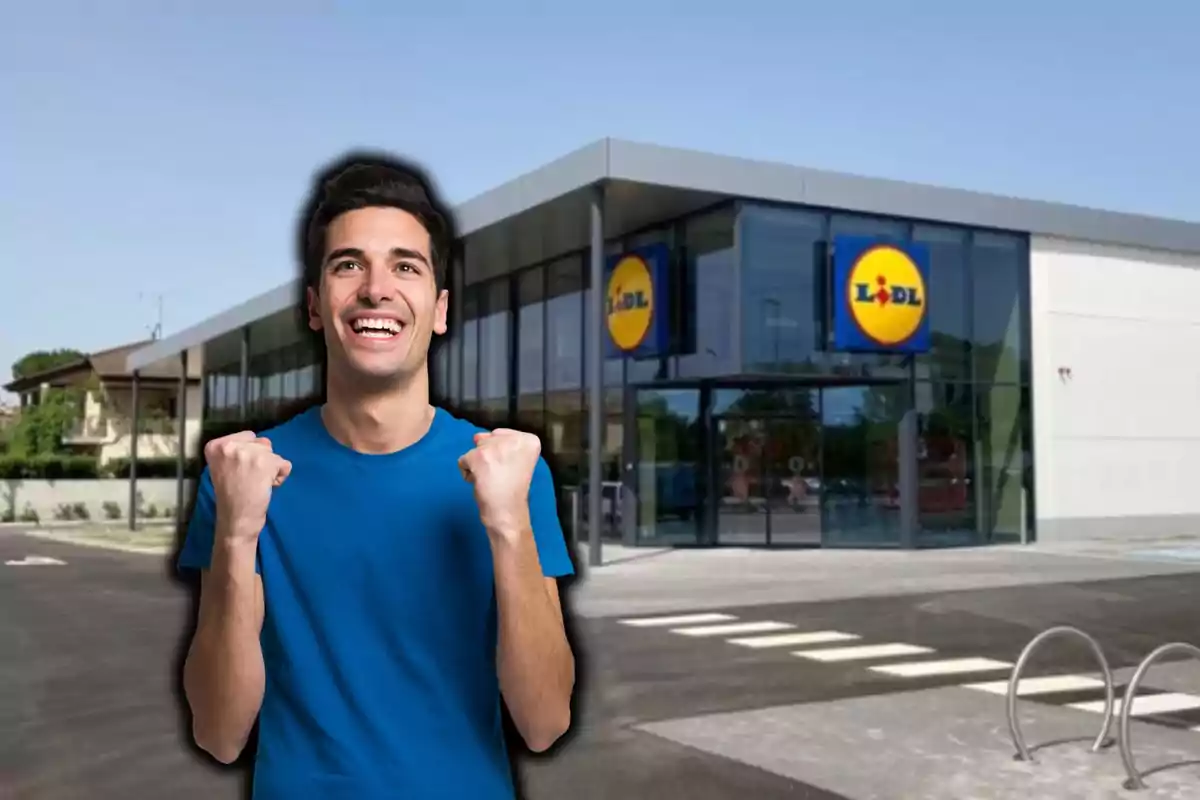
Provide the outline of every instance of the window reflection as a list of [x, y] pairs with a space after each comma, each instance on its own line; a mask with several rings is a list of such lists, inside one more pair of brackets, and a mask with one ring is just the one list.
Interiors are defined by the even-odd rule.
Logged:
[[979, 231], [974, 235], [971, 256], [973, 287], [973, 337], [975, 356], [976, 381], [1017, 383], [1021, 378], [1023, 316], [1027, 311], [1027, 302], [1022, 302], [1022, 271], [1026, 268], [1021, 237]]
[[538, 267], [522, 272], [518, 277], [518, 322], [517, 407], [520, 425], [527, 429], [540, 429], [543, 423], [545, 348], [545, 312], [544, 291], [545, 269]]
[[812, 372], [824, 336], [817, 313], [823, 298], [818, 246], [824, 241], [824, 218], [819, 214], [800, 211], [751, 206], [744, 209], [741, 216], [743, 350], [747, 371], [753, 373], [782, 371]]
[[977, 449], [973, 432], [975, 391], [969, 383], [921, 383], [916, 385], [916, 410], [918, 414], [918, 505], [921, 545], [971, 543], [975, 541], [978, 527], [976, 467]]
[[969, 315], [970, 299], [967, 289], [967, 234], [966, 230], [936, 226], [918, 225], [914, 227], [913, 240], [927, 246], [930, 256], [930, 272], [927, 290], [931, 337], [931, 351], [918, 357], [918, 377], [952, 380], [968, 380], [970, 376], [969, 353]]
[[701, 518], [699, 501], [705, 465], [701, 444], [699, 406], [700, 392], [695, 389], [681, 390], [642, 390], [637, 394], [638, 462], [636, 489], [639, 540], [665, 544], [695, 544], [698, 540]]
[[464, 320], [463, 325], [462, 360], [462, 405], [465, 410], [477, 407], [479, 398], [479, 327], [480, 305], [478, 293], [480, 286], [468, 287], [464, 292], [463, 309]]
[[493, 425], [503, 425], [507, 417], [509, 389], [508, 381], [510, 344], [509, 339], [512, 313], [509, 307], [509, 284], [507, 280], [490, 280], [484, 287], [484, 306], [479, 328], [479, 390], [481, 405], [488, 420], [494, 420]]
[[736, 254], [734, 248], [734, 210], [729, 208], [688, 221], [684, 227], [683, 237], [686, 259], [682, 296], [693, 306], [688, 321], [691, 335], [694, 340], [694, 352], [676, 358], [675, 374], [680, 377], [701, 377], [736, 374], [738, 361], [734, 345], [735, 299], [737, 295]]

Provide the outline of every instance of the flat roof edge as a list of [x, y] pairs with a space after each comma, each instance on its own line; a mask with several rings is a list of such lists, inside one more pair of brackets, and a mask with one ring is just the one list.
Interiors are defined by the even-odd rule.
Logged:
[[129, 354], [126, 359], [126, 369], [131, 372], [148, 366], [169, 357], [177, 355], [218, 336], [280, 311], [295, 307], [300, 298], [300, 283], [294, 279], [258, 295], [240, 304]]
[[465, 236], [606, 178], [609, 170], [609, 139], [604, 139], [583, 147], [462, 203], [454, 211], [460, 235]]
[[826, 171], [785, 164], [614, 139], [610, 143], [610, 177], [617, 179], [785, 203], [801, 204], [859, 212], [1013, 231], [1160, 250], [1200, 254], [1200, 223], [1037, 200], [1031, 200], [967, 190]]

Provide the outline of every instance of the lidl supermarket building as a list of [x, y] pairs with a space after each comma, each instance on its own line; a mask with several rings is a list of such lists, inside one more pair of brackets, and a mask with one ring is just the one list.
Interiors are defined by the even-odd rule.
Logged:
[[[435, 351], [432, 368], [438, 401], [488, 426], [511, 425], [539, 431], [566, 498], [575, 487], [604, 486], [580, 505], [602, 535], [638, 545], [847, 546], [929, 547], [1132, 534], [1167, 534], [1200, 530], [1196, 467], [1200, 462], [1200, 225], [846, 175], [608, 139], [597, 142], [462, 204], [457, 210], [463, 240], [450, 277], [451, 330]], [[203, 352], [205, 435], [270, 424], [314, 399], [322, 381], [320, 366], [298, 324], [299, 288], [290, 282], [130, 355], [130, 370]]]

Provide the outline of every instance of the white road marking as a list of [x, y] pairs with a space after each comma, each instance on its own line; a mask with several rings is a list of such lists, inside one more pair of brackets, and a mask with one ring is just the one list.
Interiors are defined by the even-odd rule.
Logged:
[[911, 678], [969, 673], [1011, 669], [1011, 663], [984, 658], [960, 658], [938, 661], [916, 662], [875, 666], [868, 668], [873, 671], [898, 677]]
[[857, 640], [861, 637], [855, 634], [832, 631], [819, 631], [821, 632], [779, 634], [742, 638], [730, 639], [731, 644], [752, 648], [788, 647], [814, 645]]
[[53, 565], [65, 565], [66, 562], [51, 557], [39, 556], [27, 556], [21, 560], [8, 560], [4, 563], [9, 566], [30, 566]]
[[696, 614], [629, 619], [619, 620], [623, 624], [636, 627], [661, 627], [718, 622], [737, 619], [733, 616], [719, 613], [700, 613]]
[[755, 633], [761, 633], [793, 629], [796, 626], [786, 623], [767, 621], [749, 622], [719, 624], [715, 625], [672, 629], [672, 633], [696, 637], [719, 636], [730, 634]]
[[935, 652], [931, 648], [901, 643], [890, 643], [879, 645], [868, 645], [805, 651], [794, 651], [793, 655], [804, 658], [828, 663], [925, 654]]
[[[1104, 689], [1104, 680], [1080, 675], [1061, 675], [1030, 678], [1020, 680], [1017, 692], [1018, 696], [1024, 696], [1098, 689]], [[965, 684], [962, 688], [977, 690], [1003, 696], [1007, 696], [1009, 683], [1007, 680], [972, 684]]]
[[[1142, 716], [1169, 713], [1200, 708], [1200, 697], [1178, 693], [1167, 693], [1163, 694], [1139, 696], [1135, 698], [1131, 712], [1131, 716]], [[1070, 704], [1066, 707], [1097, 713], [1103, 713], [1104, 707], [1104, 700]], [[1114, 713], [1120, 714], [1122, 710], [1123, 698], [1118, 698], [1114, 705]]]

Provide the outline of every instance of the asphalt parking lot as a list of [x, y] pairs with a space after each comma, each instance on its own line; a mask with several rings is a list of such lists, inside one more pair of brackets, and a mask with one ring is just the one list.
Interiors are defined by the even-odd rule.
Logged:
[[[1178, 570], [1144, 576], [882, 595], [801, 602], [771, 602], [596, 615], [597, 597], [587, 598], [593, 613], [574, 617], [584, 664], [575, 732], [549, 757], [521, 759], [518, 778], [526, 798], [810, 798], [814, 800], [940, 797], [918, 770], [908, 777], [881, 743], [866, 763], [863, 737], [876, 728], [887, 735], [889, 721], [916, 698], [948, 719], [980, 720], [954, 740], [987, 734], [985, 745], [1006, 749], [1002, 696], [995, 691], [1028, 639], [1052, 624], [1077, 624], [1097, 637], [1121, 679], [1154, 646], [1168, 640], [1195, 640], [1195, 614], [1200, 588], [1194, 571]], [[167, 577], [166, 559], [32, 539], [11, 530], [0, 532], [0, 561], [25, 562], [30, 555], [62, 562], [4, 564], [0, 581], [0, 640], [14, 643], [0, 657], [2, 775], [20, 800], [170, 796], [177, 799], [239, 797], [246, 787], [245, 768], [219, 768], [189, 746], [175, 689], [176, 666], [191, 609], [188, 592]], [[1062, 676], [1061, 692], [1031, 698], [1022, 707], [1034, 717], [1058, 714], [1086, 734], [1097, 720], [1093, 662], [1085, 648], [1061, 642], [1038, 655], [1034, 673]], [[1164, 742], [1200, 754], [1200, 721], [1200, 671], [1172, 673], [1174, 685], [1147, 685], [1157, 705], [1137, 722]], [[1180, 768], [1157, 780], [1161, 798], [1167, 786], [1200, 793], [1200, 773]], [[1019, 796], [1063, 800], [1071, 793], [1039, 794], [1032, 781]], [[936, 737], [923, 745], [932, 760], [945, 742]], [[903, 723], [919, 738], [921, 720]], [[888, 739], [888, 747], [903, 748], [902, 736]], [[1107, 775], [1097, 793], [1113, 789]]]

